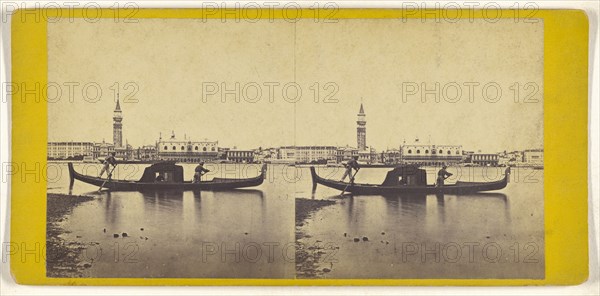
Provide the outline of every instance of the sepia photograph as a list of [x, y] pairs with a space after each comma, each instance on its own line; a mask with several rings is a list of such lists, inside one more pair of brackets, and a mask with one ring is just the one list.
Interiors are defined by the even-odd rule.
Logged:
[[63, 18], [47, 25], [49, 98], [48, 103], [47, 263], [46, 276], [56, 278], [169, 278], [368, 279], [544, 279], [544, 24], [542, 19], [516, 22], [512, 19], [461, 18], [451, 22], [432, 19], [377, 18], [297, 19], [141, 18], [129, 23], [102, 18], [94, 22], [81, 18]]

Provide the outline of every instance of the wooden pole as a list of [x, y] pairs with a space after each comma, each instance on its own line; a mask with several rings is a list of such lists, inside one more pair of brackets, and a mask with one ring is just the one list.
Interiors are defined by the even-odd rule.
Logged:
[[116, 164], [112, 169], [108, 175], [108, 179], [105, 180], [99, 188], [98, 191], [102, 191], [101, 190], [104, 186], [109, 179], [110, 181], [113, 172], [116, 167]]
[[354, 184], [354, 179], [360, 168], [358, 169], [357, 169], [350, 179], [350, 183], [347, 185], [346, 186], [343, 191], [342, 191], [340, 195], [344, 195], [345, 192], [349, 186]]

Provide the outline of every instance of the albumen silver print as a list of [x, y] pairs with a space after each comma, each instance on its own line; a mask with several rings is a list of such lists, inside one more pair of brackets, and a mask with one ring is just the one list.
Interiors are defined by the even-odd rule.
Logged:
[[465, 279], [544, 279], [544, 96], [543, 92], [544, 22], [516, 22], [512, 20], [458, 19], [455, 23], [433, 19], [351, 18], [326, 22], [313, 19], [261, 19], [253, 22], [230, 19], [185, 19], [149, 18], [127, 23], [106, 19], [90, 22], [77, 18], [48, 23], [48, 78], [58, 99], [48, 102], [48, 170], [54, 178], [47, 182], [47, 276], [54, 277], [129, 278], [402, 279], [452, 278]]

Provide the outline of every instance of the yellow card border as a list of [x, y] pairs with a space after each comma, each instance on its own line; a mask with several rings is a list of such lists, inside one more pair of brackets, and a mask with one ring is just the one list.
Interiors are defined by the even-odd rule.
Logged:
[[[588, 50], [588, 20], [585, 12], [577, 10], [525, 11], [523, 15], [532, 14], [544, 22], [544, 146], [545, 152], [544, 214], [545, 224], [545, 280], [519, 279], [206, 279], [142, 278], [47, 278], [45, 261], [21, 260], [21, 253], [10, 254], [11, 271], [14, 278], [19, 284], [50, 285], [307, 285], [424, 285], [431, 286], [454, 285], [468, 286], [497, 285], [572, 285], [584, 282], [588, 276]], [[35, 177], [24, 173], [24, 169], [45, 169], [47, 150], [47, 103], [43, 99], [37, 102], [30, 95], [24, 103], [19, 95], [12, 98], [12, 164], [21, 168], [21, 174], [13, 175], [11, 182], [11, 243], [31, 245], [46, 243], [46, 183], [43, 178], [38, 182], [33, 182]], [[47, 23], [42, 19], [37, 21], [30, 11], [18, 10], [12, 17], [12, 81], [18, 85], [47, 85]], [[434, 18], [435, 12], [423, 16], [397, 9], [340, 9], [335, 13], [335, 18]], [[199, 9], [142, 9], [135, 12], [135, 18], [220, 18], [221, 14]], [[69, 16], [82, 17], [83, 10], [52, 10], [43, 11], [47, 17]], [[495, 15], [493, 10], [461, 12], [461, 18]], [[285, 18], [282, 10], [264, 10], [260, 17]], [[114, 10], [100, 9], [101, 17], [114, 17]], [[314, 10], [304, 9], [301, 14], [303, 18], [314, 17]], [[512, 18], [514, 13], [501, 13], [503, 18]], [[237, 17], [229, 12], [225, 18]], [[121, 15], [127, 15], [127, 10], [121, 10]]]

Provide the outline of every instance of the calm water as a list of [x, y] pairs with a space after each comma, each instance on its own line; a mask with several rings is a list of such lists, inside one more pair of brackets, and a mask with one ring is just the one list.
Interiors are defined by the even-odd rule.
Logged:
[[[314, 193], [310, 190], [300, 191], [300, 195], [320, 199], [336, 199], [337, 203], [316, 213], [302, 229], [310, 238], [301, 239], [305, 245], [338, 246], [321, 257], [320, 267], [332, 269], [322, 277], [337, 278], [544, 278], [544, 270], [543, 170], [520, 169], [513, 168], [511, 181], [505, 189], [494, 192], [460, 196], [452, 195], [403, 196], [399, 197], [367, 196], [339, 197], [339, 192], [319, 185]], [[450, 171], [456, 175], [446, 181], [447, 185], [456, 182], [457, 175], [463, 181], [488, 181], [501, 178], [505, 168], [462, 168], [450, 168]], [[388, 169], [363, 169], [357, 175], [356, 182], [380, 183]], [[342, 172], [323, 169], [319, 174], [339, 178]], [[437, 169], [428, 167], [428, 179], [432, 184]], [[299, 188], [311, 188], [308, 183]], [[354, 238], [359, 238], [361, 242], [354, 242]]]
[[[301, 244], [335, 246], [326, 250], [317, 267], [332, 269], [322, 277], [341, 278], [416, 278], [423, 277], [458, 278], [462, 277], [544, 278], [543, 171], [513, 170], [512, 182], [502, 191], [465, 196], [445, 195], [389, 197], [369, 196], [339, 197], [339, 191], [319, 186], [313, 191], [308, 168], [298, 168], [281, 165], [269, 165], [267, 179], [260, 187], [223, 192], [164, 192], [154, 193], [124, 192], [98, 192], [96, 187], [76, 181], [71, 193], [92, 195], [96, 198], [75, 208], [72, 215], [64, 223], [66, 239], [94, 243], [88, 248], [84, 260], [93, 261], [84, 276], [99, 277], [198, 277], [293, 278], [295, 274], [294, 251], [294, 198], [332, 199], [337, 203], [317, 211], [300, 229], [307, 237], [300, 240]], [[450, 168], [463, 181], [482, 181], [502, 178], [503, 168]], [[213, 172], [205, 177], [251, 177], [258, 174], [259, 165], [223, 165], [210, 167]], [[48, 191], [54, 193], [68, 193], [68, 171], [65, 164], [49, 167], [48, 178], [61, 175], [48, 184]], [[366, 168], [357, 173], [356, 182], [381, 183], [389, 169]], [[114, 178], [138, 180], [146, 165], [119, 165]], [[319, 175], [340, 179], [343, 170], [335, 168], [320, 168]], [[95, 176], [100, 166], [95, 164], [79, 164], [75, 169]], [[185, 179], [192, 179], [194, 165], [184, 165]], [[430, 183], [434, 180], [435, 168], [429, 168]], [[113, 234], [128, 233], [128, 238], [114, 238]], [[447, 183], [456, 182], [452, 177]]]
[[[129, 192], [97, 192], [97, 187], [76, 181], [72, 193], [96, 196], [94, 200], [76, 207], [64, 226], [70, 233], [65, 236], [68, 240], [100, 243], [86, 248], [85, 261], [93, 261], [92, 266], [85, 271], [85, 276], [98, 277], [189, 277], [294, 278], [294, 200], [280, 180], [266, 180], [260, 187], [223, 192], [167, 192], [151, 193]], [[258, 175], [259, 165], [238, 166], [228, 165], [219, 167], [208, 166], [213, 172], [202, 179], [209, 179], [216, 177], [249, 177]], [[146, 165], [118, 165], [113, 178], [139, 179]], [[50, 193], [68, 193], [68, 171], [65, 165], [60, 165], [62, 177], [47, 185]], [[78, 171], [92, 175], [97, 175], [99, 164], [82, 164], [74, 167]], [[184, 169], [185, 179], [192, 180], [194, 165], [185, 164]], [[120, 237], [123, 232], [129, 235], [125, 238]], [[119, 238], [114, 238], [113, 234], [120, 234]], [[49, 179], [54, 175], [49, 170]]]

